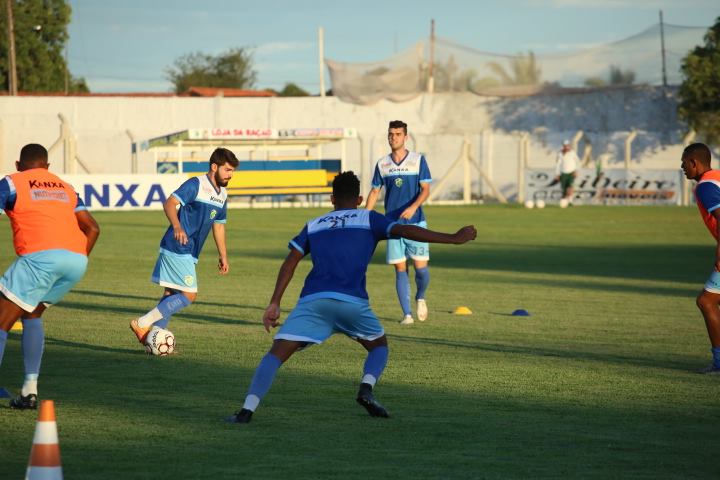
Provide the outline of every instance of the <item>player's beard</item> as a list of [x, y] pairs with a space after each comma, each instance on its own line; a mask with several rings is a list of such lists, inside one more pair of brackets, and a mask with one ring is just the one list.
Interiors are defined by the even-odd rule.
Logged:
[[219, 171], [215, 173], [215, 182], [217, 186], [221, 187], [225, 187], [228, 185], [229, 181], [230, 180], [223, 180], [220, 176]]

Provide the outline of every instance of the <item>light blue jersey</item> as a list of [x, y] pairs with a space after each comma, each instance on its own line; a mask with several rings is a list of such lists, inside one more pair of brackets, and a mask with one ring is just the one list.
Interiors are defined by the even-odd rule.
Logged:
[[374, 211], [353, 209], [349, 210], [337, 210], [309, 221], [298, 235], [290, 241], [289, 247], [297, 250], [304, 255], [310, 254], [314, 265], [306, 279], [298, 304], [321, 298], [338, 300], [362, 304], [368, 304], [368, 295], [366, 289], [366, 272], [378, 242], [388, 238], [390, 230], [395, 223], [386, 217]]
[[422, 206], [418, 208], [412, 218], [408, 220], [400, 220], [400, 216], [405, 209], [412, 204], [421, 192], [421, 183], [433, 182], [424, 155], [409, 151], [400, 163], [395, 163], [390, 155], [386, 155], [377, 162], [372, 182], [372, 188], [378, 189], [384, 186], [386, 190], [385, 195], [385, 215], [392, 220], [410, 224], [417, 224], [425, 220]]
[[188, 237], [188, 244], [182, 245], [175, 240], [172, 226], [169, 227], [161, 241], [160, 251], [166, 254], [178, 256], [189, 257], [196, 263], [205, 241], [214, 223], [225, 223], [227, 216], [227, 193], [225, 187], [215, 188], [206, 174], [186, 180], [172, 195], [179, 200], [181, 205], [179, 209], [178, 216], [181, 225]]

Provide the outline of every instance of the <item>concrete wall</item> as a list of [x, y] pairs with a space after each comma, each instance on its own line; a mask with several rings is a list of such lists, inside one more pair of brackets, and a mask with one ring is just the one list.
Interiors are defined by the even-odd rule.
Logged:
[[[60, 113], [65, 116], [77, 140], [77, 151], [92, 173], [129, 173], [131, 166], [131, 143], [128, 130], [138, 141], [190, 128], [256, 128], [351, 127], [357, 129], [359, 138], [347, 142], [347, 168], [362, 174], [364, 191], [368, 188], [375, 160], [387, 151], [386, 132], [388, 120], [401, 119], [408, 123], [413, 137], [411, 145], [426, 154], [434, 177], [439, 180], [458, 156], [465, 136], [472, 142], [471, 154], [506, 195], [513, 196], [516, 190], [519, 131], [531, 132], [530, 166], [553, 166], [557, 149], [563, 139], [570, 138], [580, 129], [587, 133], [580, 145], [580, 154], [585, 140], [592, 142], [594, 156], [602, 155], [608, 166], [619, 166], [624, 160], [624, 141], [632, 129], [639, 130], [633, 146], [633, 165], [645, 168], [677, 168], [684, 126], [677, 120], [675, 92], [652, 87], [636, 87], [567, 95], [544, 95], [522, 98], [492, 98], [466, 94], [446, 94], [424, 95], [404, 103], [381, 102], [367, 107], [345, 103], [333, 97], [289, 98], [84, 97], [0, 97], [0, 168], [4, 174], [12, 171], [20, 148], [26, 143], [37, 142], [49, 147], [60, 135]], [[153, 156], [143, 152], [139, 158], [139, 173], [154, 173]], [[62, 149], [57, 149], [51, 157], [54, 172], [63, 172]], [[457, 195], [463, 175], [455, 174], [445, 195]], [[326, 159], [339, 156], [339, 145], [322, 149]], [[493, 157], [488, 159], [488, 133], [483, 137], [482, 130], [492, 131]]]

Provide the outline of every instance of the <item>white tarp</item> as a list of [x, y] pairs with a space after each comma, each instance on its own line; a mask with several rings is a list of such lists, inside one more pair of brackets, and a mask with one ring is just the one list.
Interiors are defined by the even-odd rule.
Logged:
[[[573, 204], [580, 204], [661, 205], [680, 205], [682, 194], [682, 173], [678, 170], [609, 169], [599, 173], [594, 169], [579, 169], [574, 184]], [[560, 185], [554, 181], [555, 175], [554, 169], [526, 169], [525, 174], [525, 198], [532, 201], [542, 200], [549, 203], [558, 203], [562, 196]]]

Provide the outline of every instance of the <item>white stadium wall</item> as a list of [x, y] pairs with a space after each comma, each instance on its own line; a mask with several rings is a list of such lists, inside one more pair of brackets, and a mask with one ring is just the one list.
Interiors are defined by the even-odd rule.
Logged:
[[[519, 141], [521, 132], [529, 132], [528, 165], [534, 168], [553, 167], [557, 148], [564, 139], [571, 139], [580, 130], [586, 132], [578, 147], [581, 157], [586, 141], [592, 142], [593, 158], [602, 158], [607, 168], [623, 167], [625, 155], [625, 140], [633, 129], [638, 132], [632, 147], [631, 167], [635, 168], [678, 169], [684, 127], [676, 118], [674, 92], [663, 93], [663, 88], [635, 87], [597, 92], [512, 98], [481, 97], [473, 94], [444, 94], [424, 95], [404, 103], [384, 101], [366, 106], [345, 103], [334, 97], [266, 98], [109, 97], [0, 97], [0, 167], [3, 173], [13, 172], [19, 149], [26, 143], [36, 142], [50, 147], [60, 136], [60, 113], [64, 116], [77, 142], [77, 153], [92, 174], [126, 174], [131, 172], [131, 134], [139, 141], [191, 128], [295, 128], [344, 127], [357, 129], [358, 138], [346, 140], [346, 168], [362, 174], [363, 190], [368, 189], [375, 160], [387, 151], [386, 132], [388, 120], [401, 119], [408, 123], [412, 137], [411, 146], [426, 153], [433, 176], [438, 181], [459, 156], [465, 137], [471, 143], [470, 154], [478, 162], [504, 195], [512, 198], [517, 192]], [[441, 198], [456, 198], [462, 185], [462, 168], [457, 168]], [[138, 173], [154, 174], [153, 155], [142, 151], [139, 156]], [[51, 155], [51, 170], [63, 173], [63, 154], [60, 146]], [[337, 144], [322, 148], [325, 158], [339, 158], [341, 148]], [[479, 175], [473, 170], [474, 191], [478, 193], [480, 186]]]

